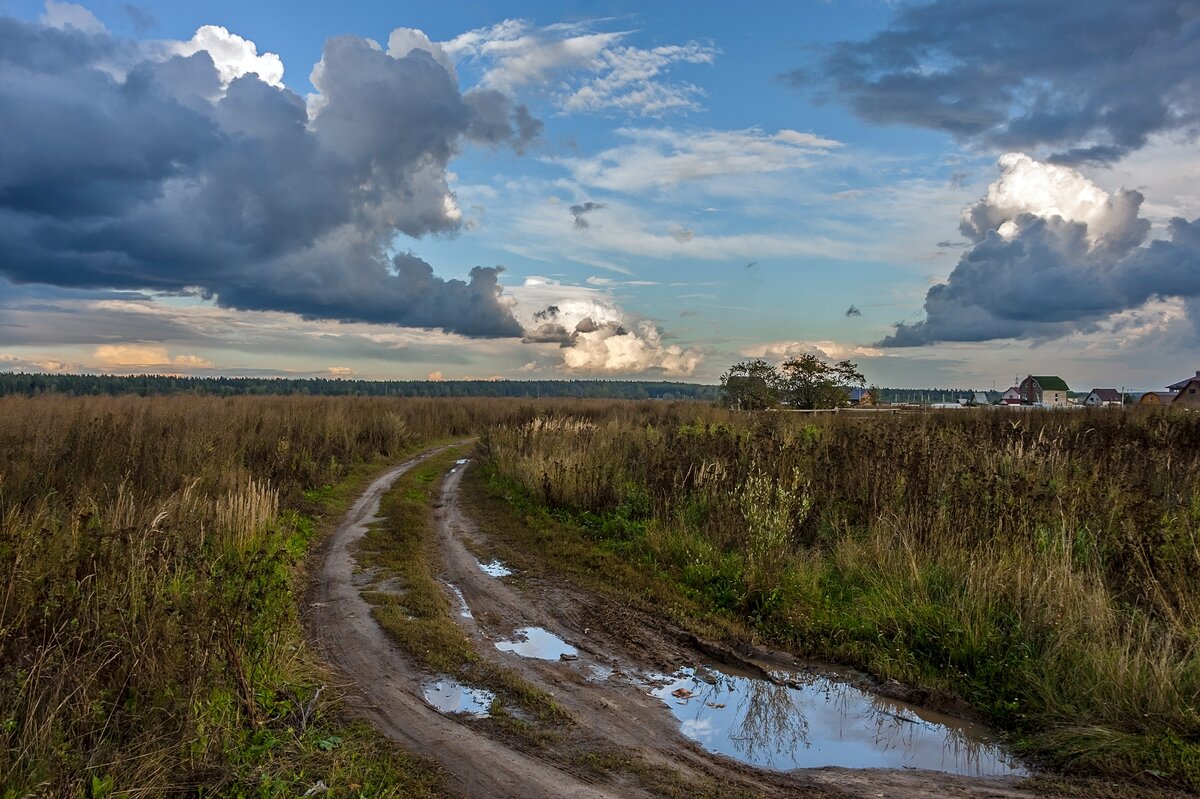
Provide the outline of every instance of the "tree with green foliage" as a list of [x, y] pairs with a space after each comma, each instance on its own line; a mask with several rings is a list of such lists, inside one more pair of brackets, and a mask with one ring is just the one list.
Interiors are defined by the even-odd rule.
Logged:
[[848, 389], [865, 387], [865, 378], [855, 363], [845, 360], [832, 364], [827, 363], [815, 355], [804, 354], [785, 361], [780, 368], [780, 395], [791, 407], [799, 409], [818, 409], [840, 407], [849, 403]]
[[760, 359], [735, 364], [721, 376], [721, 391], [726, 406], [737, 410], [763, 410], [773, 407], [779, 401], [780, 376], [776, 366]]

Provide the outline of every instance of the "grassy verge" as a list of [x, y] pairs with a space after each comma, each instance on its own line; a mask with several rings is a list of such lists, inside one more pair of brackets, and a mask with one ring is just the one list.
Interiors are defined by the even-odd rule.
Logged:
[[0, 418], [0, 450], [12, 455], [0, 464], [0, 797], [69, 796], [91, 799], [171, 795], [290, 798], [312, 790], [331, 797], [447, 796], [437, 767], [407, 754], [346, 714], [318, 660], [305, 644], [299, 609], [308, 557], [329, 517], [341, 514], [371, 475], [433, 435], [412, 433], [402, 406], [277, 400], [152, 402], [128, 399], [10, 403]]
[[[850, 536], [830, 551], [800, 551], [781, 561], [767, 601], [748, 606], [742, 603], [749, 554], [722, 549], [698, 532], [617, 511], [601, 514], [550, 507], [493, 465], [485, 464], [464, 479], [464, 500], [477, 518], [487, 518], [496, 553], [518, 568], [549, 570], [620, 600], [660, 613], [688, 630], [732, 642], [753, 638], [805, 655], [849, 662], [877, 674], [972, 700], [989, 716], [1013, 731], [1009, 739], [1022, 753], [1068, 769], [1070, 780], [1051, 775], [1035, 778], [1032, 785], [1046, 796], [1120, 797], [1176, 795], [1167, 785], [1196, 789], [1196, 743], [1180, 740], [1148, 720], [1140, 733], [1112, 731], [1089, 752], [1086, 747], [1105, 729], [1058, 726], [1032, 735], [1011, 708], [988, 703], [1009, 692], [1021, 709], [1030, 706], [1029, 685], [1019, 686], [1032, 666], [1031, 647], [1050, 645], [1033, 637], [1040, 632], [1012, 624], [1019, 614], [1005, 615], [1004, 595], [982, 595], [952, 588], [961, 581], [979, 577], [980, 559], [994, 557], [990, 565], [996, 587], [1029, 563], [1016, 552], [975, 551], [972, 559], [955, 561], [949, 551], [914, 562], [911, 551], [868, 535]], [[1092, 684], [1111, 684], [1111, 676], [1068, 671], [1069, 662], [1130, 667], [1099, 662], [1094, 652], [1062, 651], [1058, 680], [1092, 680]], [[619, 754], [587, 761], [614, 768], [625, 761]], [[1094, 604], [1076, 609], [1081, 613], [1098, 612]], [[1054, 583], [1043, 600], [1051, 601]]]
[[[225, 775], [211, 774], [211, 783], [197, 788], [200, 796], [259, 797], [293, 797], [312, 789], [331, 799], [340, 797], [406, 799], [448, 799], [453, 796], [437, 763], [409, 753], [365, 723], [351, 717], [335, 691], [329, 691], [330, 677], [305, 644], [299, 615], [288, 612], [286, 621], [274, 631], [274, 645], [295, 653], [288, 673], [275, 683], [255, 685], [253, 689], [267, 715], [253, 730], [235, 730], [226, 745], [230, 769]], [[408, 444], [393, 455], [352, 466], [344, 479], [304, 491], [298, 510], [287, 518], [294, 535], [282, 545], [288, 553], [288, 573], [275, 588], [279, 601], [296, 608], [311, 574], [318, 566], [319, 542], [330, 533], [367, 485], [387, 466], [426, 449], [452, 442], [451, 438]], [[93, 789], [93, 798], [109, 795]]]
[[398, 590], [364, 592], [364, 598], [373, 605], [374, 617], [425, 670], [494, 692], [497, 698], [490, 710], [491, 717], [482, 723], [498, 728], [531, 746], [544, 746], [570, 724], [569, 716], [546, 693], [530, 685], [517, 674], [477, 654], [468, 634], [455, 621], [445, 586], [436, 579], [438, 551], [432, 511], [440, 493], [441, 480], [462, 451], [454, 447], [411, 469], [400, 477], [381, 503], [382, 522], [370, 529], [360, 545], [356, 560], [361, 567], [375, 569], [377, 579], [390, 580]]

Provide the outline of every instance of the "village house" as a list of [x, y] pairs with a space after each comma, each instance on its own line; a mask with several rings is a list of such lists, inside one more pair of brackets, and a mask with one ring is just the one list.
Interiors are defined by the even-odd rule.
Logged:
[[1200, 371], [1197, 376], [1185, 382], [1175, 394], [1171, 405], [1194, 408], [1200, 408]]
[[1190, 376], [1167, 387], [1167, 390], [1174, 393], [1178, 393], [1190, 383], [1200, 377], [1200, 370], [1197, 370], [1194, 376]]
[[1069, 405], [1069, 388], [1063, 379], [1057, 376], [1038, 376], [1028, 375], [1020, 385], [1020, 393], [1022, 404], [1028, 404], [1041, 405], [1049, 407], [1065, 407]]
[[1004, 393], [1000, 401], [1001, 404], [1008, 405], [1021, 405], [1021, 393], [1020, 386], [1012, 386], [1006, 391]]
[[1122, 395], [1118, 390], [1109, 388], [1094, 388], [1087, 396], [1084, 401], [1084, 405], [1094, 408], [1115, 407], [1122, 407], [1123, 403]]
[[1138, 403], [1140, 405], [1168, 405], [1173, 403], [1177, 396], [1174, 392], [1165, 391], [1163, 392], [1147, 392], [1142, 395]]
[[869, 406], [874, 404], [874, 398], [869, 389], [863, 388], [854, 388], [850, 390], [848, 395], [850, 404], [854, 406]]

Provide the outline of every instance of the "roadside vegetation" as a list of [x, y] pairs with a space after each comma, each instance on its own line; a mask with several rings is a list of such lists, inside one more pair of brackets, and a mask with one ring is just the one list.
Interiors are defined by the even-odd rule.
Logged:
[[513, 405], [311, 398], [60, 398], [0, 399], [0, 792], [0, 796], [295, 796], [324, 784], [333, 796], [433, 796], [443, 794], [439, 772], [344, 718], [330, 681], [305, 646], [298, 614], [305, 555], [316, 542], [326, 516], [337, 517], [371, 471], [432, 439], [465, 433], [480, 420], [515, 410]]
[[492, 426], [479, 443], [491, 487], [528, 517], [540, 512], [555, 518], [598, 563], [613, 558], [673, 584], [698, 606], [697, 614], [749, 627], [761, 639], [800, 654], [851, 663], [873, 673], [963, 698], [1004, 731], [1021, 755], [1066, 771], [1200, 788], [1200, 419], [1195, 414], [1115, 412], [1078, 414], [969, 412], [912, 414], [877, 419], [729, 413], [713, 408], [641, 404]]
[[[0, 400], [0, 797], [293, 796], [325, 786], [328, 796], [441, 796], [447, 791], [437, 768], [400, 750], [345, 714], [334, 681], [305, 645], [301, 622], [306, 564], [325, 530], [377, 470], [430, 443], [482, 433], [479, 448], [490, 487], [525, 516], [552, 518], [561, 541], [544, 547], [581, 559], [580, 580], [612, 575], [690, 628], [720, 638], [751, 634], [802, 655], [842, 660], [868, 671], [963, 698], [1001, 728], [1027, 757], [1068, 770], [1200, 788], [1200, 416], [1171, 412], [910, 414], [875, 418], [732, 412], [697, 403], [281, 397], [46, 397]], [[440, 462], [416, 468], [384, 501], [390, 521], [369, 534], [364, 551], [417, 586], [403, 597], [373, 596], [380, 619], [403, 641], [426, 642], [423, 666], [490, 686], [543, 731], [560, 723], [552, 701], [478, 662], [449, 625], [451, 610], [425, 555]]]

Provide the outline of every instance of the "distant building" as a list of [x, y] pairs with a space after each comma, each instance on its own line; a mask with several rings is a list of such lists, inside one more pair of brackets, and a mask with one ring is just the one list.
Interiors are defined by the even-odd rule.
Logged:
[[1123, 407], [1123, 399], [1121, 393], [1116, 389], [1094, 388], [1087, 396], [1084, 401], [1084, 405], [1095, 408], [1110, 407]]
[[1037, 404], [1052, 407], [1067, 406], [1069, 402], [1068, 397], [1070, 389], [1063, 379], [1057, 376], [1038, 376], [1028, 375], [1019, 387], [1022, 404]]
[[1171, 405], [1194, 408], [1200, 408], [1200, 372], [1198, 372], [1196, 377], [1185, 382], [1175, 394]]
[[1138, 403], [1140, 405], [1171, 405], [1177, 396], [1176, 392], [1147, 392], [1142, 395]]
[[974, 406], [988, 406], [992, 404], [986, 392], [975, 391], [970, 397], [966, 399], [966, 404]]
[[1018, 405], [1022, 403], [1020, 386], [1012, 386], [1006, 391], [1004, 393], [1001, 399], [1001, 404], [1010, 405]]
[[861, 388], [854, 388], [849, 390], [848, 394], [850, 404], [856, 406], [868, 406], [874, 404], [874, 398], [869, 389]]
[[1200, 377], [1200, 369], [1194, 375], [1177, 382], [1167, 387], [1168, 391], [1173, 392], [1179, 392], [1191, 382]]

